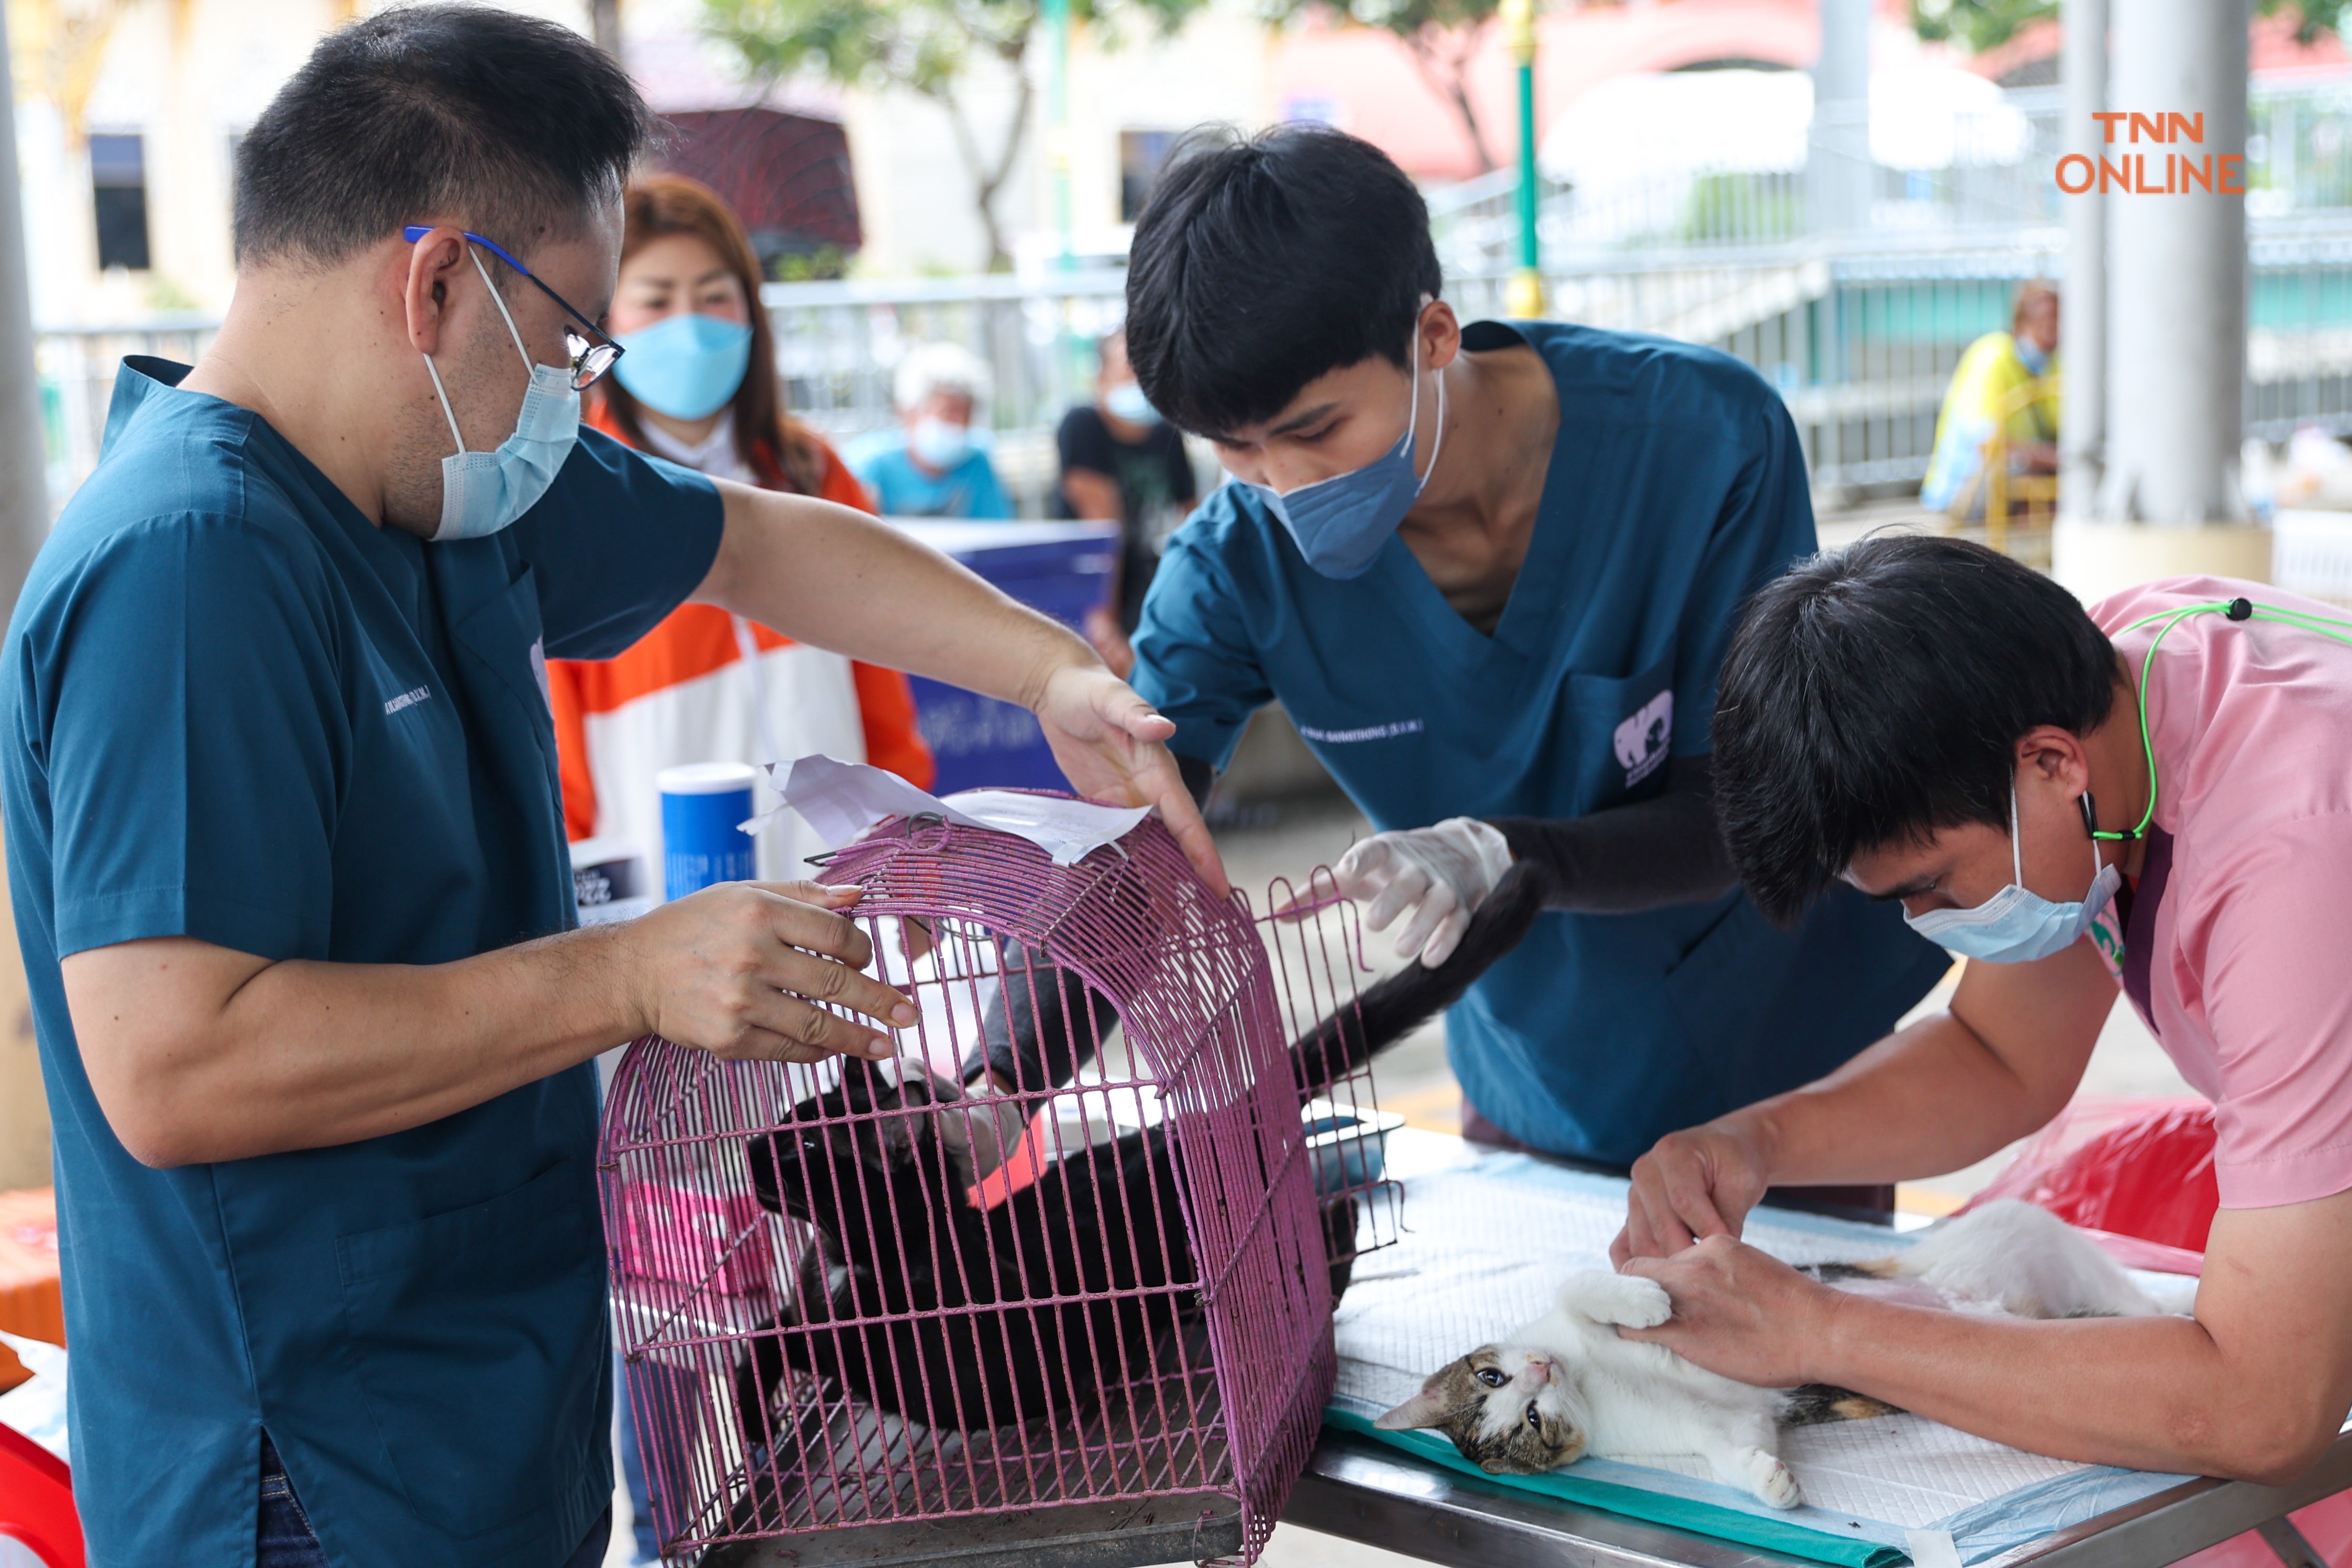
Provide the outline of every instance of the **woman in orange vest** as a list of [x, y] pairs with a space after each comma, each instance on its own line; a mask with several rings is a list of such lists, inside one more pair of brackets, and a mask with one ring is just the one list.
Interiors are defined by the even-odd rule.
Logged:
[[[619, 837], [643, 851], [657, 882], [662, 855], [656, 770], [674, 764], [708, 761], [783, 762], [814, 751], [884, 767], [928, 789], [934, 762], [916, 729], [907, 677], [805, 646], [713, 606], [687, 603], [618, 658], [601, 662], [548, 661], [567, 828], [572, 839]], [[759, 304], [760, 268], [741, 223], [712, 192], [689, 179], [659, 175], [634, 183], [625, 196], [626, 223], [617, 288], [605, 325], [627, 350], [585, 414], [590, 423], [629, 444], [709, 475], [872, 509], [866, 492], [828, 444], [782, 413], [770, 321]], [[761, 834], [758, 873], [764, 880], [805, 876], [803, 857], [824, 848], [787, 811]]]

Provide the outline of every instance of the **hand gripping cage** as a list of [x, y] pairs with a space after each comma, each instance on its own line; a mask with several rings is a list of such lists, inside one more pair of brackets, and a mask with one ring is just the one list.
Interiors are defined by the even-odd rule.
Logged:
[[[652, 1037], [628, 1051], [610, 1085], [600, 1165], [619, 1344], [665, 1558], [771, 1562], [747, 1542], [788, 1534], [800, 1566], [938, 1558], [1012, 1562], [1048, 1537], [1090, 1564], [1256, 1557], [1312, 1448], [1333, 1375], [1331, 1307], [1353, 1255], [1392, 1217], [1369, 1073], [1338, 1050], [1356, 1005], [1357, 942], [1350, 908], [1329, 899], [1279, 921], [1212, 894], [1156, 821], [1065, 868], [1017, 837], [919, 818], [891, 820], [833, 859], [826, 879], [866, 890], [854, 914], [874, 942], [876, 972], [913, 994], [922, 1012], [896, 1064], [730, 1062]], [[983, 1064], [1012, 1087], [1001, 1099], [960, 1089]]]

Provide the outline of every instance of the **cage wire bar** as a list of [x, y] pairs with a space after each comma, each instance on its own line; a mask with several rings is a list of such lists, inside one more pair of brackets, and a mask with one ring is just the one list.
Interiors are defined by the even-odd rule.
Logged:
[[[1065, 868], [1012, 836], [923, 819], [893, 819], [833, 859], [826, 880], [857, 884], [876, 973], [912, 994], [921, 1013], [895, 1063], [734, 1061], [649, 1037], [629, 1049], [610, 1085], [600, 1163], [616, 1330], [666, 1559], [745, 1562], [743, 1544], [789, 1533], [798, 1563], [906, 1560], [942, 1552], [940, 1521], [1015, 1540], [1115, 1526], [1138, 1532], [1129, 1556], [1098, 1543], [1088, 1562], [1255, 1559], [1311, 1449], [1334, 1373], [1331, 1305], [1355, 1252], [1394, 1238], [1399, 1194], [1380, 1177], [1378, 1109], [1368, 1069], [1339, 1075], [1303, 1110], [1291, 1041], [1352, 1014], [1362, 962], [1353, 912], [1321, 876], [1281, 919], [1210, 894], [1156, 821]], [[967, 1070], [1023, 1016], [1072, 1045], [1069, 1062], [1020, 1068], [1004, 1095], [962, 1095]]]

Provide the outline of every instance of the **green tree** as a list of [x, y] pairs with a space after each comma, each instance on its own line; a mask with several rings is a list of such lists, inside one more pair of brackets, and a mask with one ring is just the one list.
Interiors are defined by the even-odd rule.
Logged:
[[[735, 54], [748, 75], [767, 85], [797, 72], [814, 71], [846, 88], [908, 89], [940, 105], [949, 120], [959, 157], [971, 183], [975, 211], [986, 236], [988, 270], [1008, 268], [1011, 252], [993, 203], [1014, 169], [1036, 94], [1024, 62], [1041, 18], [1040, 0], [704, 0], [703, 30]], [[1171, 33], [1206, 0], [1071, 0], [1073, 20], [1100, 23], [1115, 37], [1122, 27]], [[971, 64], [984, 56], [1000, 61], [1016, 82], [1013, 110], [992, 132], [975, 123], [965, 95]]]
[[1262, 8], [1270, 20], [1287, 20], [1311, 10], [1329, 10], [1351, 23], [1388, 31], [1403, 42], [1423, 80], [1459, 120], [1483, 173], [1498, 167], [1469, 91], [1469, 71], [1498, 8], [1498, 0], [1270, 0]]
[[[2000, 46], [2029, 23], [2059, 17], [2061, 8], [2056, 0], [1910, 0], [1914, 28], [1924, 40], [1956, 40], [1975, 53]], [[2308, 45], [2324, 32], [2340, 32], [2344, 15], [2352, 0], [2257, 0], [2261, 15], [2290, 14], [2297, 17], [2296, 40]]]

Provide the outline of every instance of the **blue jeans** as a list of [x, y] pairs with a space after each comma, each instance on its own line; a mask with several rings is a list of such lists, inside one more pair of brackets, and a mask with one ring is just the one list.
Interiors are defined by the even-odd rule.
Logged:
[[[265, 1434], [261, 1450], [261, 1481], [257, 1531], [257, 1568], [330, 1568], [330, 1562], [319, 1542], [271, 1442]], [[611, 1526], [610, 1509], [592, 1529], [562, 1568], [599, 1568], [605, 1555]]]

